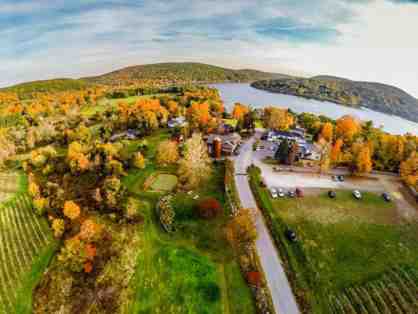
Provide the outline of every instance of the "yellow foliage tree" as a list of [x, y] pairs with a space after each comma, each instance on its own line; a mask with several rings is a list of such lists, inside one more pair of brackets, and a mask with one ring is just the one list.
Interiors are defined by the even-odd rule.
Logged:
[[356, 162], [356, 173], [367, 173], [371, 172], [372, 168], [372, 162], [371, 157], [370, 150], [369, 146], [365, 145], [360, 149], [360, 150], [357, 155]]
[[418, 154], [414, 151], [409, 158], [401, 163], [400, 168], [400, 174], [402, 179], [409, 185], [413, 187], [417, 190], [418, 190]]
[[264, 109], [264, 125], [268, 128], [278, 130], [285, 130], [289, 129], [292, 124], [293, 126], [294, 120], [294, 119], [287, 109], [276, 108], [272, 107], [269, 107]]
[[168, 140], [161, 142], [158, 146], [156, 156], [156, 160], [158, 164], [163, 165], [176, 163], [179, 159], [179, 157], [178, 146], [176, 142]]
[[333, 127], [332, 123], [328, 122], [326, 122], [322, 127], [320, 137], [327, 141], [327, 142], [331, 142], [333, 137]]
[[64, 210], [63, 208], [64, 215], [72, 220], [73, 220], [77, 219], [80, 215], [80, 208], [75, 202], [71, 201], [66, 201], [64, 204]]

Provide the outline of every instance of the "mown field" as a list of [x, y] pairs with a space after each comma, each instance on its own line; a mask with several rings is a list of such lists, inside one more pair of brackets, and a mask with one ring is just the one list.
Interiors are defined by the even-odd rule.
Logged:
[[2, 173], [0, 176], [0, 195], [2, 200], [0, 200], [0, 313], [30, 313], [31, 306], [32, 290], [35, 285], [44, 271], [55, 248], [55, 241], [53, 241], [47, 222], [35, 215], [32, 209], [31, 201], [26, 194], [27, 184], [24, 176], [16, 173]]
[[176, 214], [176, 233], [168, 234], [163, 231], [156, 216], [155, 207], [158, 200], [163, 194], [144, 190], [143, 185], [145, 181], [153, 172], [158, 171], [175, 174], [175, 167], [169, 167], [161, 168], [153, 163], [156, 145], [160, 140], [167, 137], [167, 133], [162, 132], [148, 138], [149, 149], [146, 155], [148, 159], [147, 167], [143, 170], [133, 170], [125, 179], [124, 183], [132, 194], [142, 203], [141, 210], [144, 218], [143, 231], [143, 247], [139, 255], [134, 282], [132, 282], [136, 295], [127, 313], [255, 313], [251, 292], [247, 286], [241, 274], [238, 264], [224, 236], [223, 228], [227, 219], [227, 209], [224, 215], [212, 221], [208, 221], [197, 218], [193, 210], [197, 202], [194, 198], [197, 194], [200, 199], [210, 196], [216, 197], [224, 205], [223, 182], [223, 167], [218, 165], [210, 183], [206, 185], [206, 189], [196, 190], [192, 194], [182, 193], [175, 194], [173, 204]]
[[[299, 300], [308, 303], [303, 305], [315, 313], [418, 313], [418, 223], [406, 222], [400, 219], [394, 204], [385, 202], [379, 195], [365, 193], [361, 201], [354, 200], [350, 191], [338, 191], [336, 200], [329, 199], [325, 192], [319, 196], [310, 196], [300, 199], [271, 199], [267, 190], [257, 185], [257, 174], [252, 171], [252, 182], [271, 228], [273, 236], [284, 259]], [[295, 231], [298, 237], [298, 243], [289, 243], [283, 233], [288, 226]]]

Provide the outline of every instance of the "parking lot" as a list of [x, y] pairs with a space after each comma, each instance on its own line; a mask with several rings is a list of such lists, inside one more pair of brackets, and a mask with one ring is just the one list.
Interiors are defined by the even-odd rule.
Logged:
[[273, 170], [274, 165], [268, 164], [264, 161], [266, 157], [273, 157], [274, 153], [270, 148], [273, 144], [263, 140], [261, 144], [264, 148], [253, 153], [253, 163], [261, 169], [265, 183], [268, 187], [283, 188], [286, 192], [290, 190], [294, 191], [298, 187], [305, 190], [305, 193], [315, 193], [323, 189], [342, 190], [356, 190], [372, 192], [380, 194], [386, 192], [390, 194], [394, 202], [396, 202], [400, 215], [408, 219], [418, 217], [417, 204], [411, 201], [408, 196], [406, 191], [398, 177], [394, 176], [378, 175], [369, 178], [361, 177], [345, 177], [343, 182], [333, 180], [332, 176], [323, 174], [313, 173], [305, 173], [293, 171], [283, 171], [277, 172]]

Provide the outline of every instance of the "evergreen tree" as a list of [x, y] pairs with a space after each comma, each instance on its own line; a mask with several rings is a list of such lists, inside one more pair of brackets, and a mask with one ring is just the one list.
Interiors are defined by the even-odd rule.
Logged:
[[289, 142], [285, 139], [283, 140], [282, 140], [277, 151], [276, 150], [275, 159], [277, 160], [281, 163], [284, 164], [288, 162], [288, 158], [290, 151], [290, 147]]

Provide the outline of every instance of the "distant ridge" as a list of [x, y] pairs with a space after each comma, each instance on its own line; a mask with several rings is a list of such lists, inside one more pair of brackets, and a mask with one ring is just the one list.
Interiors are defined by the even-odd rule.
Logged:
[[381, 83], [371, 82], [354, 81], [344, 78], [324, 75], [320, 75], [307, 79], [294, 77], [268, 80], [263, 80], [252, 83], [253, 87], [260, 89], [278, 93], [294, 95], [314, 99], [333, 102], [351, 107], [365, 107], [377, 111], [398, 116], [418, 123], [418, 99], [409, 94], [397, 87]]
[[107, 73], [102, 75], [83, 78], [87, 81], [100, 84], [113, 85], [136, 80], [162, 80], [172, 82], [189, 82], [193, 83], [210, 82], [250, 82], [259, 80], [290, 77], [283, 74], [262, 72], [257, 70], [247, 69], [235, 70], [201, 63], [185, 62], [183, 63], [162, 63], [141, 65], [131, 66]]

